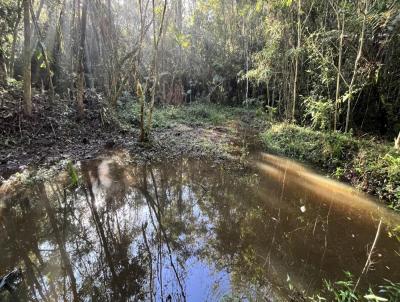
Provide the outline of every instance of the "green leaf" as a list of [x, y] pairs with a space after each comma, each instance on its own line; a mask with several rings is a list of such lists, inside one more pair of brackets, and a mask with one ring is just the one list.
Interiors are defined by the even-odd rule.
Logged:
[[382, 301], [388, 301], [388, 299], [381, 297], [377, 296], [374, 294], [370, 294], [366, 295], [363, 297], [369, 301], [377, 301], [375, 302]]

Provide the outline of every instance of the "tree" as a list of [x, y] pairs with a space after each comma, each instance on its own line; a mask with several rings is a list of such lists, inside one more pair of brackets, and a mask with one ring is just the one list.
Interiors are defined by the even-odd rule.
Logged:
[[[149, 104], [147, 119], [147, 123], [148, 124], [144, 125], [145, 121], [144, 111], [141, 109], [141, 131], [140, 135], [139, 140], [142, 141], [148, 140], [152, 126], [152, 122], [156, 91], [158, 83], [159, 77], [158, 65], [159, 45], [162, 35], [164, 27], [164, 23], [166, 10], [167, 6], [167, 0], [164, 0], [162, 10], [160, 23], [157, 29], [156, 15], [156, 11], [155, 0], [152, 0], [153, 29], [153, 55], [151, 69], [150, 73], [152, 78], [151, 97]], [[142, 92], [142, 102], [146, 98]]]
[[80, 21], [80, 39], [78, 55], [77, 74], [77, 97], [78, 114], [79, 118], [83, 118], [84, 114], [84, 104], [83, 102], [84, 98], [85, 76], [84, 64], [85, 54], [86, 27], [87, 21], [87, 9], [88, 7], [87, 0], [83, 0], [82, 7], [82, 11]]
[[46, 47], [44, 44], [43, 40], [42, 33], [35, 15], [33, 11], [32, 5], [30, 5], [30, 10], [32, 19], [38, 38], [38, 42], [47, 73], [49, 84], [50, 95], [52, 102], [54, 99], [55, 95], [52, 77], [53, 77], [52, 70], [51, 72], [50, 64], [47, 53]]
[[30, 12], [30, 0], [23, 0], [24, 16], [24, 67], [23, 76], [24, 98], [24, 113], [28, 116], [32, 116], [32, 103], [31, 80], [31, 48], [30, 43], [31, 35]]
[[340, 94], [340, 85], [342, 66], [343, 44], [345, 25], [345, 15], [343, 11], [342, 16], [342, 22], [340, 22], [339, 15], [338, 13], [337, 16], [337, 23], [338, 31], [340, 31], [339, 46], [338, 65], [337, 69], [336, 88], [335, 99], [334, 118], [334, 131], [338, 130], [337, 129], [338, 117], [338, 110]]
[[347, 109], [345, 127], [345, 132], [348, 132], [349, 128], [350, 119], [351, 103], [352, 97], [353, 99], [355, 80], [357, 75], [359, 62], [361, 58], [363, 50], [365, 32], [366, 28], [366, 21], [368, 9], [368, 0], [365, 0], [364, 7], [362, 26], [360, 36], [358, 49], [356, 58], [354, 64], [353, 74], [351, 80], [349, 88], [347, 95]]
[[10, 77], [14, 77], [14, 70], [15, 58], [16, 50], [18, 35], [18, 30], [22, 15], [22, 9], [23, 1], [19, 0], [18, 0], [17, 9], [17, 16], [14, 24], [13, 33], [13, 38], [12, 42], [10, 58], [9, 71]]
[[294, 123], [295, 119], [295, 114], [298, 90], [298, 81], [299, 65], [299, 61], [301, 42], [301, 13], [302, 7], [301, 0], [297, 0], [297, 45], [295, 51], [295, 70], [293, 88], [293, 97], [292, 112], [291, 119]]

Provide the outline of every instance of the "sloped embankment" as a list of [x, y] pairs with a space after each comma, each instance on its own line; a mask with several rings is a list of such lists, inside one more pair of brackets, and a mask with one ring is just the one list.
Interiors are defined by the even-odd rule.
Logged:
[[373, 139], [359, 139], [350, 135], [334, 132], [325, 132], [315, 131], [311, 129], [287, 124], [278, 124], [271, 127], [260, 135], [265, 146], [270, 152], [282, 154], [324, 169], [333, 177], [349, 183], [365, 192], [376, 196], [388, 203], [390, 207], [400, 210], [400, 152], [395, 150], [390, 144], [383, 142], [379, 142]]

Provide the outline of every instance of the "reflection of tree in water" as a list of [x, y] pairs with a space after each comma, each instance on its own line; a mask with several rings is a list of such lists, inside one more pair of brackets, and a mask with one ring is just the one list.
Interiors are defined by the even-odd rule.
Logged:
[[33, 208], [31, 202], [27, 197], [30, 194], [21, 194], [16, 195], [14, 199], [4, 203], [5, 207], [2, 211], [0, 219], [1, 230], [0, 237], [1, 242], [0, 247], [0, 265], [2, 274], [12, 271], [15, 267], [24, 266], [26, 271], [24, 281], [20, 287], [19, 294], [10, 295], [4, 292], [0, 297], [2, 301], [15, 301], [19, 300], [24, 301], [30, 296], [36, 300], [41, 299], [45, 301], [49, 293], [48, 289], [44, 288], [42, 282], [43, 276], [41, 272], [38, 268], [44, 262], [39, 247], [38, 241], [43, 232], [39, 222], [39, 218], [42, 214], [41, 210]]
[[[212, 263], [216, 263], [219, 269], [225, 269], [231, 273], [231, 289], [233, 297], [261, 300], [268, 298], [269, 286], [270, 282], [266, 277], [264, 269], [265, 261], [262, 254], [258, 254], [258, 244], [263, 245], [269, 232], [269, 221], [263, 218], [263, 209], [254, 198], [253, 188], [258, 184], [258, 177], [247, 173], [242, 173], [240, 177], [236, 174], [232, 174], [221, 168], [215, 168], [212, 172], [208, 171], [210, 167], [198, 163], [196, 167], [192, 167], [191, 182], [200, 186], [193, 186], [199, 199], [199, 206], [203, 214], [209, 218], [212, 226], [212, 232], [209, 236], [203, 249], [203, 257], [207, 258]], [[268, 245], [264, 245], [264, 251]]]
[[[184, 290], [181, 279], [183, 273], [182, 266], [191, 253], [190, 244], [194, 242], [193, 225], [194, 220], [183, 201], [182, 170], [174, 172], [142, 166], [126, 170], [112, 162], [100, 162], [82, 163], [82, 182], [78, 188], [73, 189], [64, 184], [39, 183], [25, 191], [30, 200], [24, 199], [17, 196], [7, 202], [8, 207], [3, 212], [1, 224], [7, 233], [2, 235], [2, 250], [1, 269], [5, 272], [19, 266], [23, 266], [25, 274], [26, 296], [32, 300], [49, 301], [67, 300], [78, 301], [89, 299], [93, 301], [134, 301], [144, 299], [150, 288], [149, 250], [154, 264], [151, 271], [154, 279], [151, 283], [155, 292], [151, 296], [165, 299], [169, 296], [184, 300]], [[163, 280], [163, 270], [167, 266], [173, 266], [176, 272], [175, 280]], [[166, 282], [181, 282], [181, 289], [174, 291], [168, 289], [164, 292]], [[142, 230], [144, 225], [150, 225], [145, 230], [149, 245], [146, 249]]]
[[[133, 223], [121, 222], [121, 195], [112, 194], [105, 202], [96, 203], [91, 182], [86, 181], [74, 192], [67, 188], [47, 183], [34, 186], [27, 194], [33, 199], [20, 201], [17, 195], [14, 200], [6, 202], [10, 207], [3, 212], [2, 221], [3, 228], [7, 231], [7, 238], [2, 238], [3, 255], [1, 269], [7, 271], [16, 266], [23, 266], [29, 299], [21, 298], [23, 300], [57, 301], [61, 299], [72, 301], [90, 300], [95, 301], [134, 301], [143, 298], [143, 288], [146, 272], [141, 261], [142, 245], [132, 246], [134, 239], [140, 235], [138, 227]], [[114, 189], [115, 182], [110, 185]]]
[[[206, 171], [201, 162], [177, 161], [172, 170], [170, 164], [154, 166], [135, 166], [124, 169], [113, 162], [105, 161], [82, 163], [82, 181], [79, 188], [74, 189], [58, 184], [39, 184], [33, 188], [32, 203], [22, 220], [26, 223], [34, 218], [38, 228], [29, 228], [29, 235], [24, 235], [27, 244], [19, 250], [38, 263], [38, 268], [31, 273], [28, 286], [31, 296], [43, 300], [53, 294], [54, 300], [63, 297], [70, 300], [121, 301], [142, 299], [165, 300], [169, 295], [178, 301], [185, 300], [185, 263], [191, 257], [196, 256], [220, 264], [220, 268], [227, 268], [237, 275], [251, 279], [255, 273], [248, 264], [251, 244], [247, 243], [242, 230], [238, 228], [246, 218], [246, 205], [237, 198], [238, 191], [247, 194], [246, 185], [253, 180], [231, 177], [222, 170]], [[22, 254], [15, 259], [8, 259], [11, 268], [24, 259]], [[6, 220], [10, 223], [16, 223], [15, 217], [6, 214]], [[13, 237], [17, 241], [24, 234], [20, 232]], [[43, 249], [32, 247], [35, 243]], [[28, 274], [30, 266], [25, 264]], [[15, 211], [20, 210], [16, 207], [10, 207]], [[166, 274], [167, 269], [174, 273]], [[19, 231], [23, 226], [16, 226]], [[154, 293], [149, 296], [149, 289]]]
[[[0, 251], [4, 255], [0, 260], [1, 274], [18, 266], [24, 267], [25, 278], [21, 288], [21, 300], [44, 301], [135, 301], [139, 300], [164, 301], [171, 297], [173, 301], [191, 300], [185, 283], [190, 276], [190, 260], [201, 261], [230, 274], [230, 290], [240, 298], [264, 300], [271, 296], [270, 291], [279, 292], [287, 297], [289, 293], [281, 290], [288, 287], [286, 278], [289, 271], [292, 284], [297, 285], [296, 281], [312, 280], [313, 274], [319, 275], [320, 265], [338, 260], [331, 253], [346, 255], [346, 246], [332, 248], [323, 244], [326, 238], [329, 212], [322, 207], [313, 212], [309, 204], [306, 213], [301, 213], [294, 200], [300, 196], [290, 196], [289, 201], [281, 202], [281, 183], [269, 185], [257, 176], [249, 173], [231, 173], [220, 167], [193, 161], [182, 160], [154, 165], [121, 166], [114, 161], [99, 161], [82, 162], [80, 185], [75, 189], [62, 182], [39, 183], [8, 200], [0, 221], [2, 229]], [[330, 236], [342, 236], [338, 226], [343, 222], [330, 220]]]

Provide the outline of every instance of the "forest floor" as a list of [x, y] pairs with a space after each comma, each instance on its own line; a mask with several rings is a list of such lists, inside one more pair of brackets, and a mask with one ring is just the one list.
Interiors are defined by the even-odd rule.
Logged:
[[21, 101], [22, 97], [20, 89], [4, 88], [0, 90], [1, 101], [0, 108], [0, 184], [10, 176], [32, 167], [50, 167], [60, 162], [66, 162], [92, 158], [109, 150], [123, 149], [128, 151], [134, 161], [158, 161], [182, 156], [200, 158], [206, 158], [221, 162], [229, 161], [240, 165], [242, 158], [246, 155], [249, 143], [255, 131], [260, 132], [265, 128], [264, 119], [257, 114], [256, 110], [221, 106], [213, 104], [194, 104], [187, 106], [173, 107], [169, 106], [156, 109], [154, 115], [154, 125], [149, 143], [139, 143], [139, 107], [131, 100], [121, 101], [116, 110], [109, 110], [102, 96], [88, 89], [85, 94], [85, 118], [79, 122], [76, 118], [75, 104], [69, 99], [58, 99], [52, 105], [46, 96], [37, 95], [33, 97], [33, 116], [28, 119], [23, 116]]
[[310, 129], [286, 124], [272, 124], [267, 121], [268, 117], [259, 110], [240, 107], [230, 107], [208, 103], [195, 103], [179, 107], [167, 106], [156, 108], [154, 115], [154, 125], [149, 143], [139, 143], [139, 106], [131, 99], [121, 99], [116, 110], [108, 109], [106, 102], [100, 95], [88, 89], [85, 96], [86, 115], [82, 121], [76, 120], [75, 104], [69, 99], [58, 99], [52, 105], [46, 97], [37, 95], [33, 98], [34, 113], [32, 118], [26, 119], [22, 113], [20, 89], [0, 89], [0, 184], [9, 177], [30, 167], [53, 167], [57, 164], [92, 158], [111, 150], [122, 149], [128, 151], [131, 159], [138, 162], [149, 161], [160, 161], [183, 156], [189, 158], [206, 158], [217, 162], [228, 163], [229, 168], [242, 167], [247, 156], [254, 147], [302, 161], [324, 171], [329, 176], [351, 184], [361, 190], [378, 197], [395, 210], [400, 210], [400, 153], [394, 149], [390, 143], [370, 138], [356, 138], [350, 135], [315, 131]]

